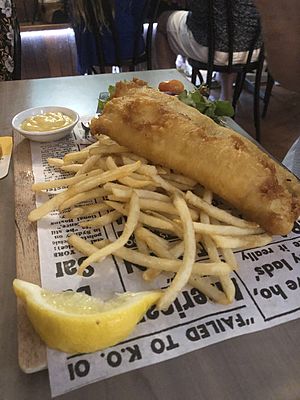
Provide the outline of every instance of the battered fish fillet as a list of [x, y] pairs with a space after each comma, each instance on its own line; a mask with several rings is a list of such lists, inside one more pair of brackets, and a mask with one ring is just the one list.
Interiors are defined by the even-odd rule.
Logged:
[[133, 152], [154, 162], [175, 170], [195, 180], [221, 197], [231, 204], [247, 218], [257, 223], [269, 233], [283, 235], [291, 231], [294, 221], [298, 218], [300, 211], [300, 184], [296, 177], [269, 157], [250, 141], [232, 130], [219, 125], [195, 109], [183, 103], [176, 98], [147, 87], [144, 81], [135, 80], [130, 82], [119, 82], [113, 99], [106, 104], [103, 114], [91, 122], [91, 130], [93, 134], [104, 134], [109, 136], [120, 144], [126, 146]]

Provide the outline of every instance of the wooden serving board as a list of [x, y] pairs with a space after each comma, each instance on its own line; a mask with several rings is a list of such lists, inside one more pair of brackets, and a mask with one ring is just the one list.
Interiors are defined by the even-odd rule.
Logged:
[[[37, 233], [37, 228], [36, 223], [29, 222], [27, 217], [30, 211], [35, 208], [35, 194], [31, 190], [31, 186], [33, 182], [32, 164], [31, 157], [30, 142], [17, 133], [14, 133], [14, 158], [15, 202], [16, 245], [16, 272], [17, 278], [40, 285], [41, 284]], [[18, 299], [18, 352], [20, 368], [26, 373], [32, 373], [47, 368], [46, 347], [40, 339], [33, 329], [31, 324], [27, 317], [25, 309], [22, 303]]]

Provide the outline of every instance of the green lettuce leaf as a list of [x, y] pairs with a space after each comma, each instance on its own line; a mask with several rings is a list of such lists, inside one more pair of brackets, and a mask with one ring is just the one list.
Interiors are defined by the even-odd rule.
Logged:
[[215, 101], [210, 100], [205, 96], [201, 94], [200, 89], [196, 89], [195, 91], [189, 92], [185, 91], [178, 95], [178, 99], [184, 103], [195, 108], [200, 112], [206, 115], [214, 120], [215, 122], [220, 123], [222, 117], [226, 116], [231, 117], [234, 115], [234, 110], [230, 102], [228, 101], [215, 100]]

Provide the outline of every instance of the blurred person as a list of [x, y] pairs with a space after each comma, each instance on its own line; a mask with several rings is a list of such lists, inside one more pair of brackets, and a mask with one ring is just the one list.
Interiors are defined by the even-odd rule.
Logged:
[[274, 79], [279, 82], [284, 87], [292, 91], [300, 92], [300, 4], [299, 0], [290, 0], [287, 2], [283, 0], [273, 0], [271, 6], [269, 0], [255, 0], [256, 5], [261, 16], [264, 44], [265, 42], [266, 57], [270, 71]]
[[[179, 54], [185, 57], [194, 59], [203, 62], [207, 62], [208, 58], [209, 5], [207, 0], [187, 0], [187, 11], [164, 12], [159, 18], [155, 42], [156, 62], [156, 68], [174, 68], [177, 55]], [[248, 55], [247, 51], [251, 44], [259, 26], [259, 15], [252, 0], [235, 0], [233, 3], [233, 23], [235, 27], [234, 54], [233, 63], [245, 63]], [[226, 9], [226, 0], [215, 0], [214, 4], [215, 22], [214, 20], [215, 43], [215, 63], [219, 65], [226, 65], [228, 61], [228, 41]], [[220, 98], [224, 100], [231, 100], [233, 91], [232, 86], [237, 74], [219, 73], [221, 84], [221, 93]], [[261, 44], [261, 39], [259, 38], [256, 44], [252, 60], [257, 58]]]
[[[277, 81], [285, 88], [292, 91], [300, 92], [300, 4], [299, 0], [290, 0], [288, 3], [283, 0], [273, 0], [271, 8], [269, 0], [255, 0], [261, 19], [264, 43], [265, 43], [266, 57], [271, 75]], [[300, 141], [298, 137], [282, 162], [300, 178]]]
[[66, 0], [39, 0], [35, 4], [35, 8], [33, 17], [33, 21], [37, 20], [43, 23], [47, 24], [64, 23], [68, 22], [68, 17], [67, 13]]
[[0, 67], [0, 80], [10, 80], [14, 79], [16, 67], [15, 62], [15, 52], [16, 50], [15, 45], [16, 41], [16, 37], [19, 33], [19, 28], [18, 23], [16, 17], [15, 7], [14, 3], [10, 0], [0, 0]]
[[[111, 7], [118, 36], [120, 43], [120, 60], [132, 59], [133, 57], [137, 26], [142, 22], [140, 20], [145, 3], [145, 0], [94, 0], [89, 3], [93, 10], [99, 30], [103, 47], [104, 58], [105, 64], [112, 65], [116, 65], [116, 58], [114, 41], [107, 18], [106, 7]], [[69, 10], [74, 31], [76, 43], [78, 60], [78, 69], [81, 74], [87, 73], [95, 66], [99, 65], [95, 38], [89, 18], [88, 2], [84, 0], [69, 0]], [[138, 54], [142, 54], [145, 50], [145, 46], [142, 29], [141, 30], [138, 43]]]

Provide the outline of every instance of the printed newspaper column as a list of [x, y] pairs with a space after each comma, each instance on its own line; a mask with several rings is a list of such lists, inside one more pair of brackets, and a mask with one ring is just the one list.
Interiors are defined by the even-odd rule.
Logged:
[[272, 243], [264, 248], [240, 251], [237, 256], [241, 264], [246, 264], [247, 266], [236, 273], [238, 279], [243, 286], [247, 288], [248, 293], [264, 321], [267, 322], [276, 320], [280, 321], [281, 318], [299, 312], [300, 308], [299, 304], [300, 288], [300, 223], [296, 222], [292, 231], [289, 236], [279, 237], [275, 237]]

